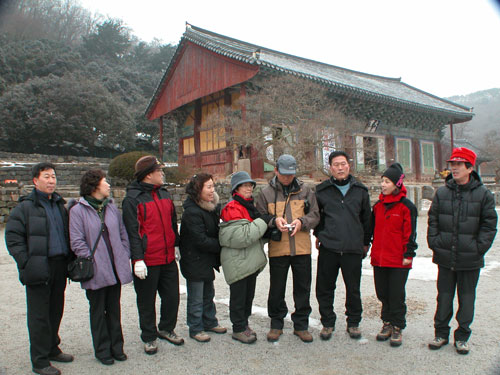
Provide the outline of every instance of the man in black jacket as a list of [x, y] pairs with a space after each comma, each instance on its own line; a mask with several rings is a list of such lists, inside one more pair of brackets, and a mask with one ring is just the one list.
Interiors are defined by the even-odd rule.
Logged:
[[64, 362], [73, 362], [73, 356], [62, 352], [59, 347], [60, 341], [58, 332], [63, 313], [67, 273], [67, 257], [69, 253], [68, 215], [64, 205], [65, 201], [55, 191], [57, 181], [54, 166], [50, 163], [39, 163], [32, 168], [32, 175], [35, 188], [29, 195], [21, 197], [20, 202], [11, 214], [5, 230], [5, 238], [8, 251], [14, 258], [17, 264], [21, 283], [26, 286], [27, 304], [27, 317], [30, 342], [30, 350], [33, 372], [43, 375], [57, 375], [61, 373], [57, 368], [51, 366], [51, 361]]
[[471, 332], [469, 327], [473, 320], [476, 289], [481, 269], [484, 265], [484, 256], [491, 246], [497, 231], [497, 215], [493, 195], [482, 183], [477, 173], [473, 170], [476, 160], [476, 153], [466, 148], [455, 148], [449, 160], [451, 173], [446, 179], [446, 184], [437, 190], [429, 211], [427, 240], [429, 247], [433, 252], [433, 262], [438, 265], [437, 290], [438, 288], [437, 307], [434, 319], [435, 337], [428, 345], [430, 349], [436, 350], [447, 344], [450, 331], [449, 323], [453, 314], [453, 302], [456, 288], [458, 296], [458, 310], [456, 316], [459, 325], [454, 334], [455, 346], [458, 354], [468, 354], [469, 350], [468, 342]]
[[320, 212], [320, 222], [314, 233], [317, 237], [316, 246], [319, 250], [317, 266], [316, 294], [323, 327], [320, 333], [320, 338], [324, 340], [330, 339], [335, 326], [336, 315], [333, 309], [334, 295], [338, 273], [341, 269], [346, 289], [346, 301], [347, 331], [350, 337], [356, 339], [361, 337], [359, 326], [361, 320], [362, 308], [360, 289], [362, 259], [366, 256], [370, 240], [370, 224], [371, 210], [368, 189], [349, 174], [350, 169], [347, 154], [342, 151], [333, 151], [329, 157], [330, 171], [333, 176], [316, 187], [316, 196]]

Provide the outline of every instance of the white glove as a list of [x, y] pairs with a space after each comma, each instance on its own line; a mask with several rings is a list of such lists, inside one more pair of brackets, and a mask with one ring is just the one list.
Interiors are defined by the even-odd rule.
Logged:
[[176, 246], [175, 249], [175, 259], [176, 261], [180, 261], [181, 257], [180, 250], [178, 246]]
[[147, 276], [147, 267], [142, 259], [139, 261], [135, 262], [134, 267], [134, 272], [136, 276], [140, 279], [145, 279]]

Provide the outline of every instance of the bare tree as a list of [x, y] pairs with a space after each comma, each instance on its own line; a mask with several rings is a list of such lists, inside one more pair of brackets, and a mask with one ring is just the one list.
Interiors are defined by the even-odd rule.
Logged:
[[274, 76], [261, 76], [247, 84], [247, 95], [239, 100], [239, 110], [228, 108], [220, 108], [219, 112], [211, 113], [210, 122], [226, 129], [226, 141], [237, 149], [245, 149], [251, 146], [270, 164], [274, 164], [278, 156], [283, 153], [293, 154], [299, 163], [300, 173], [309, 173], [324, 170], [324, 161], [322, 151], [323, 147], [343, 149], [352, 154], [352, 143], [349, 136], [363, 128], [365, 123], [347, 114], [342, 104], [325, 86], [300, 78], [288, 75], [276, 75]]

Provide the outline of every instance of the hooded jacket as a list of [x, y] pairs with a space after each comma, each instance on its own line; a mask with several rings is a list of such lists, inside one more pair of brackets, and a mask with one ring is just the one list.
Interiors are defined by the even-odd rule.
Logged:
[[313, 232], [320, 242], [322, 247], [329, 251], [341, 253], [363, 254], [363, 246], [369, 246], [371, 234], [370, 228], [371, 214], [370, 200], [367, 188], [350, 174], [350, 186], [345, 196], [343, 196], [340, 190], [336, 187], [331, 178], [323, 182], [316, 187], [316, 196], [320, 212], [320, 223]]
[[175, 260], [175, 246], [178, 246], [179, 240], [175, 208], [169, 193], [164, 186], [156, 186], [142, 182], [134, 181], [127, 187], [127, 192], [122, 204], [123, 212], [123, 217], [129, 238], [132, 261], [143, 260], [147, 266], [152, 266], [168, 264]]
[[[127, 233], [120, 213], [111, 200], [106, 206], [104, 213], [104, 223], [108, 229], [109, 239], [112, 246], [113, 262], [112, 262], [103, 236], [100, 238], [94, 253], [94, 277], [88, 281], [82, 282], [81, 288], [95, 290], [114, 285], [118, 283], [122, 285], [132, 282], [132, 275], [130, 261], [130, 254], [129, 243]], [[89, 256], [101, 229], [101, 220], [96, 210], [82, 197], [74, 207], [70, 208], [69, 223], [71, 250], [78, 256], [85, 257]], [[114, 272], [113, 267], [116, 271], [116, 276]]]
[[[5, 240], [9, 253], [15, 260], [18, 268], [20, 281], [24, 285], [31, 285], [44, 284], [49, 281], [49, 267], [48, 263], [49, 237], [50, 230], [47, 215], [45, 209], [40, 202], [35, 188], [29, 195], [20, 197], [19, 203], [12, 212], [7, 223], [5, 231]], [[54, 192], [51, 197], [55, 201], [63, 219], [65, 237], [69, 248], [68, 217], [66, 208], [64, 207], [65, 201], [61, 196]]]
[[403, 258], [413, 258], [416, 250], [418, 246], [416, 242], [416, 225], [418, 213], [416, 207], [410, 200], [406, 198], [407, 190], [403, 184], [400, 191], [397, 195], [386, 195], [380, 194], [378, 202], [373, 206], [372, 215], [372, 232], [371, 265], [379, 267], [404, 268], [412, 268], [411, 264], [402, 266]]
[[[319, 211], [318, 206], [314, 192], [301, 181], [295, 178], [291, 184], [289, 194], [285, 197], [282, 186], [276, 176], [270, 180], [268, 185], [263, 188], [256, 200], [256, 208], [263, 214], [270, 214], [276, 217], [283, 217], [290, 223], [296, 219], [300, 219], [302, 226], [301, 230], [292, 237], [287, 233], [283, 233], [280, 241], [269, 240], [269, 257], [288, 256], [311, 254], [311, 241], [310, 230], [315, 228], [319, 222]], [[268, 225], [271, 228], [276, 228], [275, 220], [271, 220]]]
[[497, 231], [497, 216], [493, 194], [484, 186], [478, 174], [474, 170], [467, 185], [458, 185], [450, 174], [446, 179], [445, 185], [437, 190], [428, 213], [428, 226], [427, 239], [429, 247], [433, 252], [433, 262], [443, 267], [458, 271], [478, 269], [484, 267], [484, 256], [491, 246]]
[[214, 193], [214, 202], [208, 202], [203, 201], [195, 202], [190, 196], [185, 200], [183, 204], [184, 211], [182, 216], [180, 232], [180, 249], [181, 255], [180, 266], [182, 274], [187, 280], [198, 281], [209, 281], [215, 279], [214, 269], [219, 270], [220, 262], [220, 253], [221, 249], [219, 243], [219, 222], [220, 206], [218, 205], [219, 199], [217, 193]]

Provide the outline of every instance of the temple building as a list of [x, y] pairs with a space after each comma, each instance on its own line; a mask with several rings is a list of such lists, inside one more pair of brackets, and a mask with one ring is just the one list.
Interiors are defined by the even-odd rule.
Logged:
[[[245, 113], [250, 110], [242, 99], [249, 95], [249, 87], [265, 83], [265, 76], [299, 77], [327, 89], [332, 99], [325, 102], [325, 106], [336, 104], [362, 127], [352, 127], [351, 133], [340, 141], [325, 140], [324, 144], [310, 151], [311, 162], [324, 163], [324, 156], [334, 149], [346, 149], [351, 156], [355, 174], [377, 174], [395, 161], [402, 164], [408, 178], [414, 181], [431, 181], [436, 171], [444, 168], [447, 155], [443, 155], [441, 141], [443, 128], [471, 120], [474, 114], [471, 109], [423, 91], [402, 82], [400, 78], [388, 78], [355, 71], [283, 53], [214, 33], [188, 24], [175, 53], [148, 106], [146, 113], [148, 120], [157, 120], [160, 128], [160, 143], [163, 144], [163, 125], [167, 118], [176, 118], [180, 123], [178, 129], [179, 142], [178, 165], [202, 169], [218, 176], [226, 176], [239, 169], [247, 169], [254, 178], [263, 178], [265, 170], [272, 170], [273, 156], [254, 147], [233, 143], [228, 135], [233, 131], [230, 127], [211, 122], [211, 115], [223, 108], [229, 108], [240, 113], [241, 121], [245, 121]], [[324, 133], [335, 132], [335, 122], [325, 128]]]

